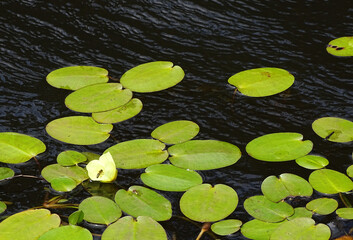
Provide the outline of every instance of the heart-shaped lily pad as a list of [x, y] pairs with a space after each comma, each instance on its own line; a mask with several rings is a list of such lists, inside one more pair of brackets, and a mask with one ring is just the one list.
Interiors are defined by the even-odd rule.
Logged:
[[309, 181], [313, 188], [317, 191], [323, 193], [330, 194], [334, 194], [342, 192], [347, 192], [352, 190], [353, 188], [353, 183], [351, 179], [350, 179], [345, 175], [337, 171], [329, 169], [321, 169], [315, 171], [311, 173], [309, 177]]
[[235, 233], [236, 232], [239, 230], [242, 223], [240, 220], [234, 219], [229, 219], [221, 221], [215, 223], [211, 225], [211, 230], [215, 233], [219, 235], [223, 236]]
[[328, 198], [317, 198], [319, 199], [315, 199], [306, 204], [306, 208], [311, 211], [318, 214], [323, 215], [327, 215], [333, 212], [337, 209], [338, 205], [338, 202], [334, 199]]
[[14, 172], [12, 169], [5, 167], [0, 167], [0, 181], [4, 179], [13, 177], [15, 173]]
[[83, 87], [94, 84], [108, 82], [108, 71], [102, 68], [91, 66], [69, 66], [71, 67], [66, 67], [55, 70], [48, 74], [46, 79], [48, 83], [54, 87], [59, 88], [71, 90], [76, 90]]
[[51, 230], [42, 235], [38, 240], [62, 240], [66, 239], [83, 240], [91, 240], [94, 238], [93, 237], [89, 230], [86, 229], [81, 227], [72, 225], [67, 225], [69, 226], [63, 226]]
[[329, 161], [325, 158], [320, 156], [312, 155], [306, 155], [295, 160], [298, 165], [305, 168], [310, 169], [320, 169], [328, 165], [329, 163]]
[[0, 135], [0, 147], [1, 151], [0, 158], [0, 162], [16, 164], [18, 163], [22, 163], [27, 161], [46, 150], [46, 147], [43, 142], [36, 138], [23, 134], [11, 132], [2, 132]]
[[336, 214], [340, 217], [346, 219], [352, 220], [353, 218], [353, 208], [340, 208], [336, 210]]
[[94, 121], [91, 117], [79, 116], [72, 116], [58, 119], [52, 121], [46, 126], [46, 130], [49, 135], [56, 139], [67, 143], [81, 145], [88, 145], [97, 144], [102, 142], [106, 140], [111, 135], [108, 133], [112, 130], [113, 126], [110, 124], [100, 124]]
[[353, 141], [353, 122], [350, 121], [345, 119], [333, 117], [324, 117], [316, 120], [312, 123], [312, 127], [315, 133], [321, 137], [327, 140], [334, 142], [348, 142]]
[[333, 55], [337, 56], [346, 57], [353, 56], [353, 38], [352, 36], [348, 36], [346, 37], [341, 37], [330, 41], [326, 48], [327, 52]]
[[73, 166], [78, 164], [87, 160], [87, 157], [83, 154], [79, 152], [71, 150], [67, 150], [60, 153], [57, 157], [57, 162], [62, 166]]
[[134, 92], [143, 92], [141, 93], [160, 91], [172, 87], [177, 84], [183, 79], [185, 74], [181, 67], [177, 66], [173, 66], [173, 62], [161, 61], [156, 61], [142, 64], [131, 69], [124, 73], [120, 80], [120, 82], [124, 87], [129, 89]]
[[184, 215], [191, 219], [195, 221], [204, 222], [211, 222], [218, 221], [226, 217], [232, 213], [237, 206], [238, 202], [238, 196], [236, 192], [230, 187], [226, 185], [220, 184], [213, 186], [209, 184], [202, 184], [191, 188], [186, 192], [182, 195], [180, 202], [180, 208]]
[[287, 71], [283, 69], [277, 68], [257, 68], [243, 71], [236, 74], [229, 78], [228, 81], [230, 84], [235, 86], [242, 94], [253, 97], [261, 97], [273, 95], [281, 92], [289, 88], [294, 82], [294, 76]]
[[303, 156], [307, 154], [312, 150], [313, 144], [310, 140], [303, 141], [303, 137], [300, 133], [284, 132], [279, 133], [274, 133], [265, 135], [257, 138], [253, 140], [247, 144], [246, 149], [249, 155], [258, 160], [274, 162], [279, 162], [293, 160]]

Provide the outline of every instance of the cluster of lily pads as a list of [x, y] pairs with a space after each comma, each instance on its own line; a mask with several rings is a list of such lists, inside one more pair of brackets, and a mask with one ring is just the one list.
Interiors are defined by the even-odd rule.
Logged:
[[[101, 240], [126, 239], [141, 239], [164, 240], [168, 238], [166, 232], [158, 222], [170, 220], [173, 215], [171, 202], [163, 196], [163, 192], [184, 192], [179, 201], [180, 209], [187, 219], [204, 224], [197, 239], [201, 239], [203, 233], [211, 231], [219, 237], [239, 232], [249, 239], [312, 239], [323, 240], [330, 239], [331, 231], [327, 225], [315, 222], [313, 216], [335, 213], [342, 219], [353, 219], [353, 209], [344, 194], [353, 191], [353, 165], [347, 169], [347, 175], [325, 167], [330, 163], [325, 157], [311, 154], [313, 143], [309, 140], [303, 140], [303, 134], [291, 132], [272, 133], [254, 139], [245, 146], [247, 154], [260, 161], [272, 162], [295, 161], [300, 166], [313, 170], [308, 180], [291, 173], [284, 173], [279, 176], [269, 176], [261, 184], [262, 195], [249, 197], [244, 202], [244, 209], [255, 219], [245, 223], [237, 219], [227, 219], [235, 210], [238, 204], [238, 195], [232, 187], [222, 184], [213, 185], [204, 182], [198, 171], [217, 169], [233, 165], [241, 158], [241, 150], [231, 143], [214, 140], [192, 140], [201, 130], [196, 123], [188, 120], [179, 120], [164, 124], [153, 130], [149, 139], [137, 139], [118, 143], [106, 149], [101, 154], [66, 150], [57, 155], [57, 163], [45, 166], [40, 173], [58, 196], [48, 201], [47, 207], [77, 208], [65, 222], [56, 214], [52, 214], [48, 209], [30, 209], [8, 217], [0, 223], [0, 239], [46, 240], [66, 239], [89, 240], [93, 238], [89, 230], [81, 226], [83, 221], [107, 226], [102, 235]], [[184, 70], [170, 62], [151, 62], [130, 69], [120, 78], [120, 83], [108, 82], [110, 78], [106, 70], [98, 67], [80, 66], [61, 68], [50, 73], [47, 77], [48, 83], [55, 87], [75, 91], [66, 96], [65, 103], [70, 110], [92, 115], [66, 117], [51, 121], [46, 127], [47, 133], [55, 139], [69, 144], [88, 145], [100, 143], [109, 138], [113, 125], [137, 115], [142, 110], [142, 101], [132, 97], [134, 92], [145, 93], [163, 90], [178, 84], [184, 77]], [[294, 76], [285, 70], [277, 68], [259, 68], [240, 72], [229, 78], [228, 82], [236, 87], [242, 94], [253, 97], [261, 97], [273, 95], [288, 89], [294, 82]], [[24, 134], [3, 131], [0, 135], [0, 162], [7, 164], [16, 164], [28, 161], [46, 150], [45, 144], [38, 139]], [[312, 127], [315, 133], [326, 140], [334, 142], [353, 142], [353, 121], [333, 117], [324, 117], [314, 121]], [[119, 169], [145, 169], [140, 178], [144, 186], [131, 186], [127, 189], [120, 188], [116, 179]], [[80, 185], [92, 195], [77, 205], [67, 204], [61, 196], [76, 189]], [[328, 50], [335, 46], [335, 51], [342, 52], [350, 48], [350, 38], [329, 43]], [[11, 180], [15, 172], [9, 167], [0, 167], [0, 181]], [[311, 200], [303, 206], [292, 207], [289, 200], [296, 197]], [[312, 200], [313, 189], [328, 196]], [[6, 211], [5, 199], [0, 199], [0, 213]], [[345, 207], [340, 209], [337, 199], [341, 199]], [[31, 229], [24, 232], [18, 229]]]

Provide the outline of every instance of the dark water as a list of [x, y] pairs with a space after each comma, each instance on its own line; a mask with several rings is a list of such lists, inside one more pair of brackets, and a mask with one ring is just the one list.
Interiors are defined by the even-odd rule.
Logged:
[[[56, 162], [57, 153], [68, 149], [100, 153], [114, 144], [113, 140], [87, 147], [70, 145], [58, 142], [46, 134], [45, 125], [53, 119], [76, 114], [66, 108], [63, 101], [68, 91], [55, 89], [46, 83], [45, 78], [50, 71], [69, 65], [93, 65], [108, 69], [110, 76], [118, 78], [127, 70], [142, 63], [160, 60], [167, 60], [181, 66], [187, 74], [182, 82], [169, 90], [148, 94], [134, 94], [144, 102], [143, 111], [137, 116], [118, 125], [112, 134], [122, 141], [150, 137], [151, 130], [169, 121], [185, 119], [194, 121], [202, 127], [197, 139], [213, 139], [225, 141], [235, 144], [242, 150], [243, 156], [235, 165], [215, 171], [202, 171], [204, 182], [228, 184], [236, 190], [240, 197], [240, 204], [231, 216], [247, 222], [250, 218], [241, 205], [247, 197], [260, 193], [260, 184], [266, 176], [287, 172], [296, 173], [306, 178], [311, 171], [300, 168], [294, 162], [278, 163], [263, 163], [250, 158], [245, 151], [246, 143], [263, 134], [285, 131], [299, 132], [314, 142], [313, 153], [321, 154], [330, 160], [329, 168], [344, 171], [352, 162], [352, 144], [338, 144], [324, 141], [311, 130], [311, 123], [319, 117], [332, 116], [353, 120], [353, 58], [339, 58], [329, 55], [325, 50], [326, 44], [332, 39], [353, 34], [353, 1], [278, 0], [218, 1], [151, 1], [69, 1], [1, 0], [0, 5], [0, 130], [29, 134], [42, 140], [47, 146], [47, 151], [38, 157], [43, 166]], [[227, 83], [227, 78], [240, 71], [260, 67], [279, 67], [287, 70], [295, 76], [296, 80], [293, 86], [282, 94], [264, 98], [250, 98], [238, 94], [232, 104], [232, 89]], [[0, 199], [13, 202], [6, 211], [8, 215], [43, 204], [46, 184], [34, 179], [15, 179], [10, 183], [0, 186]], [[200, 229], [189, 223], [175, 218], [163, 224], [171, 240], [174, 233], [178, 239], [195, 239]], [[10, 165], [17, 173], [39, 175], [35, 163], [31, 161], [20, 166]], [[123, 185], [141, 184], [138, 173], [129, 170], [121, 180]], [[178, 202], [180, 194], [167, 194], [174, 207], [174, 213], [179, 215]], [[350, 224], [346, 222], [341, 228], [334, 227], [334, 238], [345, 232]], [[89, 194], [81, 192], [71, 197], [73, 203], [78, 203]], [[322, 221], [332, 226], [336, 225], [334, 217]], [[238, 233], [225, 239], [246, 239]], [[100, 233], [102, 230], [91, 228], [92, 232]], [[212, 239], [205, 235], [204, 239]]]

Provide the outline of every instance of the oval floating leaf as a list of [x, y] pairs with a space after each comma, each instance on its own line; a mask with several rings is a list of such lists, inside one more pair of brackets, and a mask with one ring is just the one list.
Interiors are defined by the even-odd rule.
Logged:
[[350, 165], [347, 169], [346, 171], [347, 175], [351, 178], [353, 178], [353, 165]]
[[185, 191], [192, 187], [197, 185], [202, 184], [202, 178], [197, 172], [176, 167], [172, 165], [168, 164], [159, 164], [157, 165], [153, 165], [145, 169], [145, 173], [141, 174], [141, 179], [144, 184], [151, 187], [159, 190], [168, 191]]
[[93, 238], [92, 234], [87, 229], [77, 226], [71, 225], [67, 225], [69, 226], [64, 226], [57, 228], [51, 230], [42, 235], [38, 240], [62, 240], [66, 239], [83, 240], [92, 240]]
[[279, 176], [279, 179], [275, 176], [270, 176], [265, 179], [262, 184], [261, 187], [262, 192], [267, 199], [274, 202], [278, 202], [287, 197], [302, 196], [311, 196], [313, 192], [311, 185], [304, 179], [294, 174], [284, 173]]
[[144, 187], [138, 186], [132, 186], [126, 191], [122, 189], [117, 192], [115, 197], [115, 201], [124, 212], [130, 215], [135, 217], [140, 216], [148, 216], [157, 221], [162, 221], [169, 220], [172, 215], [171, 203], [165, 198], [161, 195], [152, 190]]
[[242, 224], [243, 223], [239, 220], [233, 219], [228, 219], [226, 220], [220, 221], [215, 223], [211, 225], [211, 230], [215, 233], [223, 236], [231, 234], [237, 232]]
[[245, 209], [249, 214], [250, 215], [259, 220], [269, 222], [279, 222], [294, 214], [294, 209], [288, 204], [284, 202], [275, 203], [269, 200], [264, 196], [253, 196], [249, 198], [244, 201], [244, 207]]
[[132, 97], [132, 92], [128, 89], [122, 90], [122, 85], [118, 83], [103, 83], [89, 86], [82, 88], [72, 93], [66, 97], [65, 101], [65, 105], [70, 109], [74, 111], [87, 113], [100, 112], [111, 110], [124, 105], [129, 102]]
[[62, 166], [73, 166], [78, 164], [87, 160], [87, 157], [83, 154], [79, 152], [70, 150], [66, 150], [68, 151], [61, 152], [57, 157], [57, 162]]
[[274, 230], [284, 222], [274, 223], [265, 222], [255, 219], [245, 223], [241, 228], [241, 233], [246, 237], [250, 239], [257, 240], [269, 240], [271, 235]]
[[175, 144], [184, 142], [189, 140], [195, 137], [198, 133], [200, 128], [197, 124], [191, 121], [183, 120], [178, 120], [180, 121], [175, 121], [164, 124], [155, 129], [151, 134], [152, 137], [161, 141], [167, 144]]
[[0, 167], [0, 181], [6, 179], [6, 178], [10, 178], [14, 176], [15, 173], [14, 172], [12, 169], [5, 167]]
[[334, 142], [348, 142], [353, 141], [353, 122], [350, 121], [345, 119], [333, 117], [324, 117], [316, 120], [312, 123], [312, 127], [315, 133], [321, 137], [327, 140]]
[[296, 218], [302, 217], [311, 218], [313, 214], [314, 213], [310, 211], [304, 207], [296, 207], [298, 208], [294, 208], [294, 214], [286, 219], [290, 221]]
[[139, 216], [135, 221], [132, 217], [128, 216], [118, 220], [118, 221], [112, 224], [104, 231], [102, 236], [102, 240], [127, 240], [125, 239], [134, 240], [167, 240], [167, 236], [165, 231], [161, 225], [157, 222], [151, 218], [146, 216]]
[[94, 121], [91, 117], [79, 116], [73, 116], [57, 119], [52, 121], [46, 126], [46, 130], [49, 135], [58, 140], [64, 142], [72, 144], [83, 145], [89, 145], [96, 144], [100, 143], [104, 141], [111, 135], [109, 133], [112, 129], [114, 127], [110, 124], [100, 124]]
[[91, 66], [73, 66], [69, 67], [66, 67], [55, 70], [48, 74], [46, 79], [49, 84], [54, 87], [59, 88], [71, 90], [76, 90], [83, 87], [94, 84], [108, 82], [108, 71], [102, 68]]
[[98, 196], [94, 196], [85, 199], [80, 203], [79, 208], [84, 214], [84, 220], [85, 220], [92, 223], [103, 224], [107, 225], [117, 220], [121, 217], [122, 213], [120, 209], [117, 204], [113, 201], [107, 198]]
[[102, 123], [116, 123], [124, 121], [133, 117], [139, 113], [142, 109], [143, 105], [141, 101], [137, 98], [133, 98], [126, 104], [117, 108], [108, 111], [92, 113], [92, 118], [96, 121]]
[[237, 162], [241, 158], [241, 153], [238, 147], [232, 144], [225, 142], [213, 140], [192, 140], [186, 142], [174, 145], [169, 148], [168, 151], [171, 156], [169, 159], [173, 165], [183, 168], [187, 169], [198, 170], [207, 170], [220, 168], [224, 167], [229, 166]]
[[156, 61], [142, 64], [131, 69], [124, 73], [120, 80], [120, 82], [124, 87], [129, 89], [134, 92], [143, 92], [141, 93], [160, 91], [172, 87], [177, 84], [183, 79], [185, 74], [181, 67], [177, 66], [173, 66], [173, 62], [161, 61]]
[[264, 135], [253, 140], [246, 145], [246, 150], [250, 156], [258, 160], [274, 162], [279, 162], [293, 160], [303, 156], [307, 154], [312, 150], [313, 144], [310, 140], [303, 141], [303, 137], [300, 133], [283, 132], [281, 133], [275, 133]]
[[242, 94], [253, 97], [261, 97], [273, 95], [281, 92], [289, 88], [294, 82], [294, 76], [287, 71], [283, 69], [277, 68], [257, 68], [243, 71], [236, 74], [229, 78], [228, 81], [230, 84], [235, 86]]
[[330, 194], [334, 194], [342, 192], [347, 192], [352, 190], [353, 188], [353, 182], [345, 175], [337, 171], [329, 169], [321, 169], [315, 171], [311, 173], [309, 177], [309, 181], [313, 188], [317, 191], [323, 193]]
[[0, 214], [4, 212], [5, 210], [6, 212], [7, 206], [4, 202], [0, 201]]
[[70, 215], [68, 219], [69, 220], [69, 224], [71, 225], [75, 225], [79, 224], [83, 221], [84, 217], [84, 214], [82, 210], [77, 210], [79, 211], [76, 211], [71, 214]]
[[310, 218], [296, 218], [291, 221], [285, 222], [278, 227], [278, 228], [274, 230], [271, 236], [271, 240], [301, 240], [305, 239], [316, 240], [330, 240], [331, 232], [329, 227], [323, 224], [319, 224], [315, 225], [315, 221]]
[[165, 150], [165, 145], [157, 140], [147, 139], [137, 139], [119, 143], [113, 146], [104, 151], [103, 153], [110, 152], [115, 162], [117, 168], [128, 169], [134, 169], [145, 168], [151, 165], [161, 163], [168, 158], [168, 154]]
[[88, 178], [87, 172], [82, 168], [78, 166], [64, 167], [58, 164], [54, 164], [46, 166], [41, 173], [44, 179], [45, 178], [48, 182], [52, 182], [55, 179], [64, 177], [70, 178], [75, 180], [77, 184], [81, 184], [80, 183]]
[[180, 202], [180, 208], [184, 215], [191, 219], [195, 221], [204, 222], [211, 222], [218, 221], [226, 217], [232, 213], [235, 209], [238, 203], [238, 196], [236, 192], [230, 187], [226, 185], [220, 184], [213, 186], [209, 184], [202, 184], [191, 188], [186, 192], [182, 195]]
[[117, 172], [118, 173], [116, 168], [115, 163], [110, 152], [107, 152], [100, 156], [99, 160], [93, 160], [88, 163], [86, 167], [89, 176], [91, 180], [96, 181], [107, 182], [111, 182], [115, 180], [117, 176]]
[[43, 234], [51, 229], [59, 227], [60, 223], [60, 217], [56, 214], [51, 214], [49, 210], [45, 209], [40, 209], [36, 210], [29, 210], [17, 213], [7, 218], [0, 223], [0, 240], [36, 240]]
[[325, 158], [320, 156], [310, 155], [306, 155], [295, 160], [298, 165], [305, 168], [310, 169], [320, 169], [328, 165], [329, 163], [329, 161]]
[[353, 218], [353, 208], [340, 208], [336, 210], [336, 214], [341, 218], [352, 220]]
[[50, 182], [53, 189], [60, 192], [66, 192], [71, 191], [78, 185], [76, 181], [74, 179], [67, 177], [61, 177], [53, 179], [51, 182]]
[[330, 41], [326, 48], [327, 52], [335, 56], [346, 57], [353, 56], [353, 37], [349, 36], [347, 37], [341, 37]]
[[46, 150], [46, 147], [43, 142], [36, 138], [23, 134], [11, 132], [0, 132], [0, 147], [1, 151], [0, 158], [0, 162], [13, 164], [22, 163], [27, 161]]
[[320, 199], [315, 199], [306, 204], [306, 208], [311, 211], [315, 213], [323, 215], [327, 215], [333, 212], [337, 209], [338, 205], [338, 203], [335, 199], [327, 198], [318, 198]]

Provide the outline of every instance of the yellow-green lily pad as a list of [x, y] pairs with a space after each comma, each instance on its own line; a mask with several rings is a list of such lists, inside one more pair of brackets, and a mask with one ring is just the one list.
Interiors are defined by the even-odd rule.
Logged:
[[87, 157], [83, 154], [79, 152], [71, 150], [67, 150], [60, 153], [57, 157], [57, 162], [62, 166], [73, 166], [86, 161], [87, 159]]
[[0, 181], [4, 179], [10, 178], [14, 176], [15, 173], [14, 172], [12, 169], [5, 167], [0, 167]]
[[352, 220], [353, 218], [353, 208], [340, 208], [336, 210], [336, 213], [340, 218]]
[[329, 161], [325, 158], [320, 156], [312, 155], [306, 155], [295, 160], [298, 165], [305, 168], [314, 170], [323, 168], [329, 164]]
[[326, 48], [327, 52], [333, 55], [342, 57], [346, 57], [353, 56], [353, 37], [351, 36], [347, 36], [345, 37], [341, 37], [330, 41]]
[[312, 186], [316, 191], [327, 194], [336, 194], [342, 192], [347, 192], [352, 190], [353, 188], [353, 183], [351, 179], [349, 178], [344, 174], [334, 170], [328, 169], [321, 169], [315, 171], [311, 173], [309, 177], [309, 181]]
[[311, 211], [318, 214], [322, 215], [326, 215], [330, 214], [336, 210], [338, 206], [338, 202], [334, 199], [330, 198], [317, 198], [319, 199], [315, 199], [306, 204], [306, 208]]
[[82, 240], [91, 240], [94, 238], [93, 237], [89, 230], [86, 229], [82, 227], [71, 225], [67, 225], [69, 226], [63, 226], [51, 230], [42, 235], [38, 240], [63, 240], [67, 239]]
[[212, 224], [211, 226], [211, 230], [215, 233], [219, 235], [224, 236], [235, 233], [236, 232], [239, 230], [242, 224], [243, 223], [239, 220], [235, 219], [226, 219], [228, 220], [223, 220]]
[[317, 119], [312, 123], [312, 127], [315, 133], [326, 140], [334, 142], [349, 142], [353, 141], [353, 122], [350, 121], [345, 119], [334, 117], [324, 117], [322, 118]]

